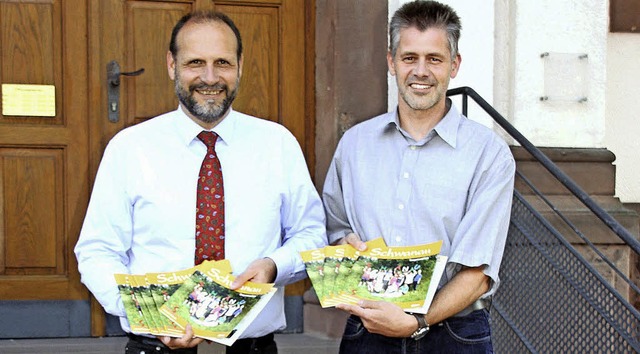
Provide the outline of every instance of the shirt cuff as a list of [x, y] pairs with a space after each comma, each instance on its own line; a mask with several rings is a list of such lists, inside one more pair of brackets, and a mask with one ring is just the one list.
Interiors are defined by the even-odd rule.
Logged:
[[[274, 283], [277, 286], [283, 286], [291, 283], [297, 280], [296, 277], [295, 266], [290, 266], [296, 264], [296, 256], [291, 254], [293, 253], [285, 247], [280, 247], [267, 257], [274, 261], [276, 268], [276, 277]], [[298, 255], [297, 258], [300, 258], [300, 263], [302, 264], [301, 258]]]

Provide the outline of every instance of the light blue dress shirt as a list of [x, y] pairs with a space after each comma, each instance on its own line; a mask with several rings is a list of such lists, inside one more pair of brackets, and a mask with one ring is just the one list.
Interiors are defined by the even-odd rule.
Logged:
[[[186, 269], [194, 266], [196, 186], [200, 167], [207, 148], [196, 136], [203, 129], [178, 109], [121, 131], [108, 143], [98, 171], [83, 227], [75, 250], [82, 282], [88, 287], [107, 312], [120, 317], [123, 330], [130, 331], [113, 273], [143, 274], [149, 272], [164, 272]], [[310, 178], [302, 152], [294, 136], [281, 125], [232, 111], [213, 129], [220, 137], [215, 146], [222, 165], [225, 194], [225, 254], [237, 276], [255, 259], [269, 257], [275, 261], [278, 269], [276, 285], [281, 287], [255, 322], [248, 328], [242, 337], [258, 337], [285, 327], [283, 286], [306, 277], [299, 251], [323, 247], [326, 243], [325, 220], [320, 198]]]
[[491, 130], [463, 116], [452, 106], [447, 114], [422, 141], [415, 141], [400, 128], [396, 111], [390, 112], [360, 123], [346, 132], [339, 142], [324, 185], [323, 198], [327, 219], [327, 232], [330, 243], [354, 231], [365, 241], [382, 236], [389, 246], [415, 245], [443, 240], [441, 253], [449, 258], [440, 286], [449, 281], [462, 265], [472, 267], [486, 265], [484, 272], [493, 280], [491, 289], [483, 297], [491, 295], [497, 288], [499, 281], [498, 273], [507, 235], [513, 191], [515, 163], [507, 144]]

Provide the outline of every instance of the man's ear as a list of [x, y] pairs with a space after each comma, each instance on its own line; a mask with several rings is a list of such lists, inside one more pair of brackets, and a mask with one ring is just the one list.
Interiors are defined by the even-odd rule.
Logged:
[[455, 78], [456, 77], [460, 67], [462, 58], [461, 59], [461, 55], [459, 53], [455, 56], [457, 57], [452, 61], [452, 68], [450, 76], [451, 78]]
[[172, 81], [175, 80], [175, 64], [176, 66], [175, 60], [171, 52], [172, 51], [167, 51], [166, 59], [167, 63], [167, 68], [169, 76]]
[[242, 76], [243, 62], [244, 55], [242, 54], [239, 60], [238, 65], [238, 76], [240, 80]]

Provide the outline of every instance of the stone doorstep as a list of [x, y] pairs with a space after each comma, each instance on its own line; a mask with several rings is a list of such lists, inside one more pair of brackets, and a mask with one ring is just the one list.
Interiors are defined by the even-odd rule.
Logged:
[[[552, 161], [561, 170], [584, 190], [588, 195], [606, 195], [613, 196], [615, 192], [615, 167], [613, 163], [616, 157], [613, 153], [605, 149], [595, 148], [548, 148], [540, 147], [540, 151]], [[517, 170], [533, 183], [543, 194], [548, 195], [569, 194], [570, 192], [544, 167], [523, 148], [518, 146], [510, 146], [511, 150], [516, 161]], [[529, 194], [529, 189], [520, 179], [516, 177], [516, 189], [525, 194]]]
[[[558, 210], [568, 219], [592, 242], [599, 245], [614, 244], [625, 244], [622, 240], [588, 208], [573, 196], [563, 195], [552, 195], [546, 197], [554, 206]], [[625, 228], [633, 235], [638, 235], [639, 231], [639, 217], [635, 210], [625, 208], [618, 198], [607, 196], [590, 196], [594, 201], [621, 224]], [[531, 195], [524, 195], [524, 198], [566, 238], [570, 242], [576, 244], [580, 244], [584, 243], [562, 219], [546, 204], [538, 197]]]

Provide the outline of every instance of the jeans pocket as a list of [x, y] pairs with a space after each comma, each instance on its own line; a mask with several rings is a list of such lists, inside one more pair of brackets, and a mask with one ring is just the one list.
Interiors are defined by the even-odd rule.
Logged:
[[365, 332], [365, 328], [362, 323], [360, 319], [354, 316], [350, 316], [347, 320], [343, 337], [342, 340], [353, 340], [357, 339], [362, 336]]
[[489, 322], [488, 312], [485, 309], [481, 310], [475, 311], [468, 315], [463, 317], [454, 317], [449, 319], [444, 322], [444, 326], [448, 334], [455, 340], [461, 343], [468, 344], [477, 344], [491, 341], [491, 332]]

